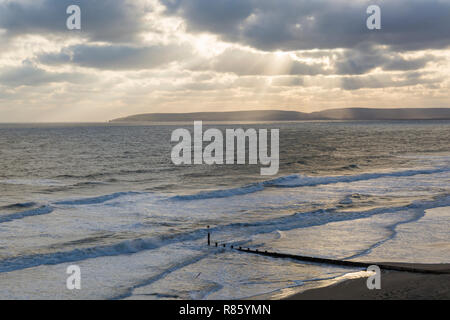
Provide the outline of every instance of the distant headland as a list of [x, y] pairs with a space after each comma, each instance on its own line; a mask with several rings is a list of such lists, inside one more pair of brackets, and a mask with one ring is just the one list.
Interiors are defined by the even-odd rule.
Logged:
[[220, 112], [173, 113], [156, 113], [140, 114], [111, 120], [112, 123], [149, 122], [180, 122], [200, 120], [205, 121], [228, 121], [232, 122], [245, 121], [294, 121], [317, 120], [450, 120], [450, 108], [410, 108], [388, 109], [356, 108], [345, 108], [343, 109], [333, 109], [317, 112], [307, 113], [292, 111], [270, 110], [242, 111]]

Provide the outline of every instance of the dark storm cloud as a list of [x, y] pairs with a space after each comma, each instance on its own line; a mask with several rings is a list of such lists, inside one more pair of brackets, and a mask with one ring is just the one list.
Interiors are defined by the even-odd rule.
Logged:
[[80, 83], [89, 80], [90, 76], [76, 73], [64, 73], [50, 72], [42, 69], [36, 66], [32, 63], [26, 60], [21, 66], [1, 68], [0, 71], [0, 84], [6, 86], [12, 87], [23, 86], [37, 86], [51, 83], [64, 82]]
[[[19, 1], [0, 2], [0, 29], [6, 29], [8, 37], [12, 37], [25, 34], [39, 34], [44, 36], [64, 33], [68, 35], [77, 35], [86, 36], [95, 41], [126, 42], [132, 40], [143, 30], [145, 10], [131, 1], [125, 0], [121, 1], [115, 0], [79, 0], [75, 1], [71, 0], [39, 0]], [[66, 19], [70, 16], [66, 13], [66, 9], [73, 4], [79, 5], [81, 9], [82, 28], [81, 32], [67, 30], [66, 25]]]
[[[360, 1], [320, 0], [213, 0], [161, 0], [167, 9], [167, 14], [180, 15], [186, 20], [189, 30], [215, 33], [226, 41], [237, 42], [267, 51], [278, 50], [305, 50], [319, 48], [325, 49], [340, 48], [350, 48], [365, 42], [392, 46], [399, 50], [417, 50], [431, 48], [442, 48], [450, 45], [450, 1], [434, 0], [408, 0], [364, 2]], [[372, 31], [366, 27], [366, 9], [371, 4], [379, 4], [382, 10], [382, 30]]]
[[72, 64], [85, 67], [109, 70], [151, 69], [184, 58], [190, 54], [189, 48], [175, 45], [159, 46], [135, 47], [120, 45], [76, 45], [64, 49], [58, 53], [41, 54], [38, 58], [40, 62], [48, 65], [67, 64]]

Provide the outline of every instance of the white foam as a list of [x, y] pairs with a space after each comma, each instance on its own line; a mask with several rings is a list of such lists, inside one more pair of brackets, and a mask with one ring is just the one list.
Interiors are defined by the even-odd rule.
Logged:
[[38, 208], [20, 212], [9, 214], [4, 215], [0, 215], [0, 223], [10, 222], [11, 221], [25, 218], [26, 217], [41, 215], [48, 214], [52, 213], [54, 209], [52, 207], [48, 206], [43, 206]]
[[440, 173], [450, 172], [450, 168], [446, 167], [439, 168], [412, 170], [405, 170], [393, 172], [375, 173], [366, 173], [357, 175], [335, 176], [317, 176], [295, 175], [291, 175], [278, 178], [237, 188], [206, 191], [191, 195], [180, 195], [172, 197], [172, 200], [200, 200], [218, 198], [224, 198], [244, 195], [262, 191], [267, 187], [291, 188], [308, 187], [341, 183], [348, 183], [360, 181], [364, 181], [392, 177], [410, 177], [418, 175], [428, 175]]
[[134, 195], [138, 195], [143, 193], [139, 192], [136, 192], [131, 191], [127, 192], [119, 192], [111, 194], [88, 198], [77, 199], [71, 200], [67, 200], [55, 202], [56, 205], [87, 205], [98, 204], [106, 202], [120, 197]]

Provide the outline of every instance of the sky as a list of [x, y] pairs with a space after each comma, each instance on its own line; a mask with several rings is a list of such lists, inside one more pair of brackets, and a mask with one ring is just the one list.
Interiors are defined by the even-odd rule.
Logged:
[[[139, 113], [256, 110], [270, 109], [309, 112], [335, 108], [358, 107], [383, 108], [450, 107], [450, 0], [135, 0], [0, 0], [0, 122], [100, 122]], [[368, 6], [376, 4], [381, 8], [381, 30], [369, 30], [366, 25]], [[67, 7], [77, 4], [81, 9], [81, 30], [67, 30]]]

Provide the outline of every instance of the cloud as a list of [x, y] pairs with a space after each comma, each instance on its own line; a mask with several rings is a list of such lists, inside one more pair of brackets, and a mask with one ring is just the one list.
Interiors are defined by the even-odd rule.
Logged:
[[280, 50], [307, 50], [314, 49], [351, 48], [365, 42], [391, 46], [399, 50], [416, 50], [428, 48], [444, 48], [450, 44], [450, 2], [439, 0], [415, 0], [375, 1], [371, 4], [379, 4], [382, 10], [382, 30], [372, 31], [366, 27], [366, 10], [369, 4], [364, 1], [320, 0], [275, 0], [162, 0], [168, 15], [178, 15], [184, 18], [190, 31], [197, 32], [208, 32], [216, 34], [226, 41], [238, 43], [267, 51]]
[[272, 85], [275, 86], [287, 87], [294, 86], [302, 86], [306, 83], [305, 82], [303, 78], [295, 77], [278, 77], [274, 79], [273, 78]]
[[[405, 57], [401, 54], [384, 47], [369, 45], [362, 45], [355, 48], [336, 51], [330, 49], [317, 56], [301, 53], [294, 55], [281, 52], [264, 52], [239, 48], [229, 48], [222, 53], [209, 59], [199, 58], [186, 64], [186, 69], [197, 71], [209, 70], [221, 73], [233, 73], [239, 76], [249, 76], [306, 75], [312, 76], [319, 75], [359, 75], [368, 73], [377, 68], [387, 71], [406, 71], [423, 69], [431, 62], [437, 62], [443, 59], [430, 54], [423, 54], [416, 57]], [[309, 62], [304, 62], [304, 58], [309, 58]]]
[[329, 72], [325, 70], [323, 64], [319, 63], [312, 63], [310, 64], [295, 60], [289, 55], [280, 53], [271, 53], [257, 52], [235, 48], [229, 48], [219, 55], [214, 57], [209, 60], [201, 59], [193, 63], [188, 64], [187, 67], [192, 70], [210, 70], [223, 73], [233, 73], [240, 76], [257, 75], [261, 76], [282, 75], [310, 75], [325, 74]]
[[427, 78], [425, 73], [412, 72], [398, 76], [386, 74], [378, 75], [357, 76], [347, 77], [343, 77], [341, 80], [341, 88], [345, 90], [358, 90], [364, 88], [369, 88], [373, 89], [384, 88], [403, 87], [420, 85], [427, 86], [431, 86], [436, 83], [443, 81], [441, 78]]
[[[14, 37], [26, 34], [38, 34], [44, 36], [60, 34], [68, 37], [73, 35], [87, 37], [91, 40], [96, 41], [121, 42], [130, 42], [137, 38], [144, 28], [145, 22], [145, 15], [149, 10], [147, 6], [141, 5], [140, 1], [123, 0], [119, 1], [115, 0], [79, 0], [75, 1], [71, 0], [18, 0], [12, 1], [0, 0], [0, 29], [5, 29], [9, 37]], [[81, 32], [76, 32], [67, 30], [66, 25], [66, 19], [70, 16], [66, 13], [67, 7], [74, 4], [79, 5], [81, 9], [82, 28]]]
[[151, 69], [185, 58], [190, 55], [190, 48], [186, 46], [174, 45], [158, 45], [142, 47], [138, 47], [123, 45], [82, 45], [69, 46], [56, 53], [48, 53], [38, 56], [39, 61], [48, 65], [69, 64], [85, 67], [109, 70], [132, 70]]
[[60, 82], [66, 82], [79, 83], [84, 82], [90, 79], [90, 77], [79, 73], [66, 73], [50, 72], [40, 68], [28, 61], [25, 61], [21, 66], [0, 68], [0, 84], [10, 87], [25, 86], [42, 86], [42, 85]]
[[[3, 121], [52, 120], [72, 121], [84, 119], [102, 121], [132, 113], [200, 111], [277, 108], [289, 106], [294, 110], [309, 111], [339, 107], [448, 106], [450, 59], [450, 0], [150, 0], [0, 0], [0, 117]], [[81, 7], [82, 31], [69, 31], [66, 27], [66, 7], [76, 3]], [[368, 4], [380, 4], [382, 12], [382, 30], [370, 31], [366, 26]]]
[[368, 45], [363, 45], [334, 54], [334, 59], [333, 63], [336, 74], [365, 74], [378, 67], [388, 71], [400, 70], [404, 71], [422, 69], [430, 62], [442, 60], [441, 59], [430, 54], [425, 54], [418, 57], [410, 58], [405, 58], [400, 54], [384, 47]]

